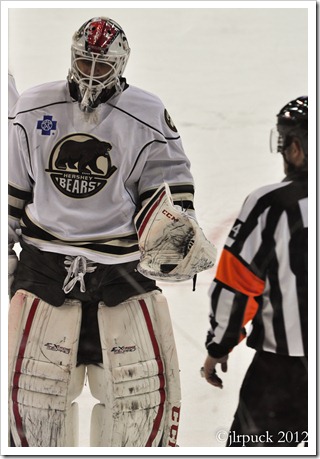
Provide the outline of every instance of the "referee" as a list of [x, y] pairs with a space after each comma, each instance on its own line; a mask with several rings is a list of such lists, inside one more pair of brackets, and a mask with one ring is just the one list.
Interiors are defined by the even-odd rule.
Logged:
[[211, 300], [210, 329], [207, 334], [206, 345], [208, 353], [203, 369], [203, 375], [210, 384], [222, 388], [222, 380], [217, 376], [215, 368], [219, 363], [223, 372], [227, 372], [227, 361], [229, 353], [246, 335], [245, 325], [252, 320], [250, 332], [247, 337], [247, 345], [257, 350], [240, 389], [239, 402], [226, 446], [263, 446], [288, 447], [307, 442], [307, 393], [308, 373], [307, 368], [308, 312], [308, 97], [304, 96], [291, 101], [281, 109], [277, 116], [277, 126], [271, 132], [270, 143], [271, 149], [283, 155], [285, 177], [282, 182], [262, 187], [251, 193], [246, 199], [225, 243], [211, 290]]

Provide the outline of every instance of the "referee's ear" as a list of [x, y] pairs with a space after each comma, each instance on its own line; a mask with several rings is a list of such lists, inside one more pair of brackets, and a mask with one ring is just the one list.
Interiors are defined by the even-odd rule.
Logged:
[[297, 137], [293, 137], [290, 147], [287, 150], [287, 159], [289, 163], [293, 164], [296, 168], [300, 168], [304, 165], [305, 161], [305, 157], [303, 149], [300, 141]]

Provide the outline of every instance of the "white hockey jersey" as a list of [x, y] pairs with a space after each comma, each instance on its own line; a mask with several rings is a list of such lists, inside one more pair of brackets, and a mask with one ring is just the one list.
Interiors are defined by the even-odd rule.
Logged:
[[15, 114], [9, 117], [9, 244], [21, 238], [41, 250], [69, 255], [82, 255], [93, 261], [104, 264], [122, 263], [139, 259], [139, 252], [133, 219], [145, 199], [149, 198], [161, 183], [167, 182], [170, 186], [175, 203], [193, 209], [194, 186], [189, 161], [185, 154], [179, 134], [163, 104], [156, 96], [140, 89], [127, 85], [124, 91], [96, 109], [88, 119], [71, 98], [65, 80], [38, 86], [23, 92], [15, 108]]

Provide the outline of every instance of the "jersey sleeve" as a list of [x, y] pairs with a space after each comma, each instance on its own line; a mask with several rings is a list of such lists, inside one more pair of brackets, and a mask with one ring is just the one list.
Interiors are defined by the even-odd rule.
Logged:
[[32, 173], [29, 158], [29, 149], [27, 137], [23, 129], [15, 119], [9, 121], [8, 143], [9, 147], [8, 163], [9, 189], [9, 252], [10, 254], [14, 243], [19, 241], [18, 233], [20, 226], [20, 220], [25, 206], [32, 198]]
[[158, 122], [159, 130], [158, 134], [153, 142], [146, 146], [146, 160], [142, 174], [139, 183], [139, 191], [141, 203], [145, 203], [163, 182], [168, 182], [174, 203], [187, 211], [193, 216], [195, 216], [194, 207], [194, 182], [190, 167], [190, 162], [184, 150], [180, 136], [166, 109], [162, 106], [162, 111], [159, 109], [159, 118]]
[[265, 288], [265, 279], [262, 253], [264, 245], [263, 235], [268, 209], [260, 206], [253, 194], [247, 198], [238, 217], [234, 223], [221, 254], [217, 268], [216, 276], [210, 291], [211, 302], [210, 321], [211, 327], [207, 335], [206, 346], [210, 355], [217, 358], [227, 354], [246, 336], [245, 326], [255, 317], [258, 307], [258, 300]]

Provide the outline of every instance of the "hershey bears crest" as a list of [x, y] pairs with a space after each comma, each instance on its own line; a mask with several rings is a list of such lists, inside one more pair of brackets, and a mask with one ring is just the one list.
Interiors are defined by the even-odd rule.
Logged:
[[50, 174], [51, 179], [58, 190], [62, 193], [70, 197], [77, 198], [85, 198], [93, 195], [100, 191], [106, 184], [108, 179], [112, 176], [117, 169], [111, 162], [110, 152], [113, 146], [108, 142], [102, 141], [88, 134], [72, 134], [61, 139], [54, 147], [50, 155], [48, 169], [45, 170]]

